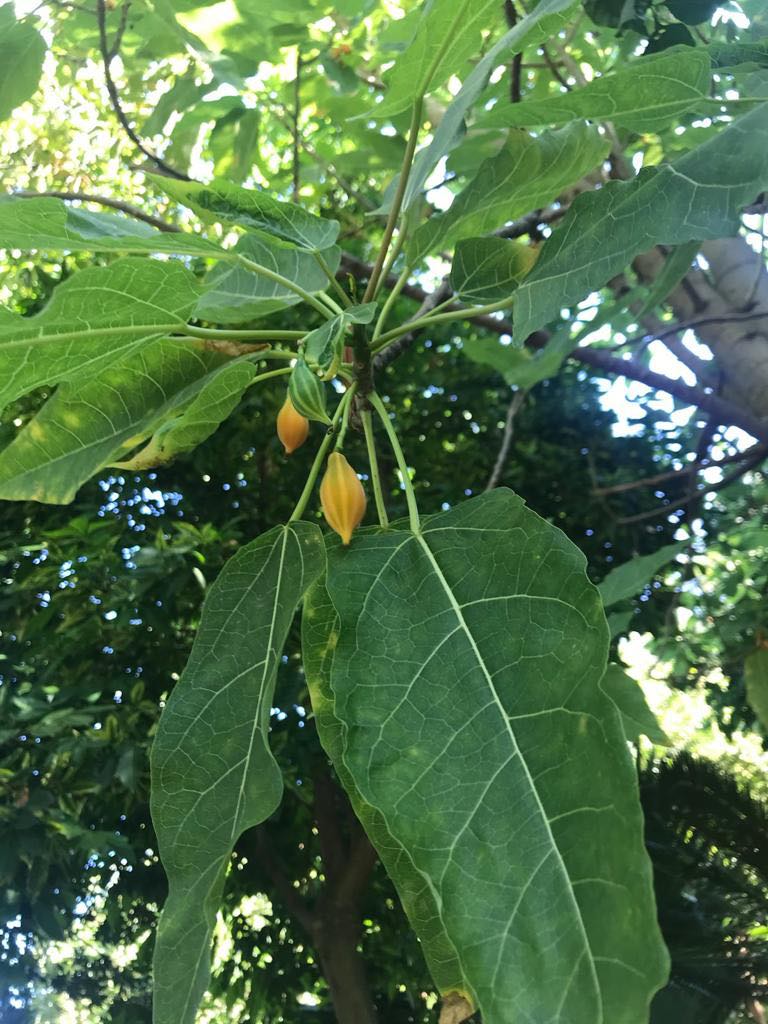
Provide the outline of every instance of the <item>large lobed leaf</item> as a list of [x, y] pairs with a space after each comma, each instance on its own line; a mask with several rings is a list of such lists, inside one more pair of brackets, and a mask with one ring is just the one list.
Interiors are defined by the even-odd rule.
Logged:
[[[196, 317], [224, 324], [237, 323], [262, 317], [300, 302], [302, 298], [283, 285], [257, 274], [241, 264], [231, 262], [216, 264], [208, 273], [204, 281], [204, 289], [195, 311]], [[242, 255], [291, 281], [298, 283], [309, 293], [323, 291], [328, 285], [327, 277], [313, 255], [291, 245], [251, 232], [240, 239], [230, 252]], [[322, 254], [333, 273], [338, 268], [341, 254], [339, 247], [334, 246]]]
[[[140, 351], [116, 362], [91, 378], [62, 384], [34, 418], [0, 454], [0, 499], [37, 501], [58, 504], [70, 503], [81, 485], [103, 467], [126, 455], [168, 417], [190, 402], [198, 390], [220, 373], [214, 368], [223, 361], [221, 356], [193, 349], [181, 342], [159, 340], [150, 343]], [[243, 370], [252, 377], [256, 370], [248, 363]]]
[[621, 601], [638, 596], [650, 579], [663, 567], [685, 548], [685, 544], [681, 542], [663, 546], [649, 555], [635, 557], [611, 570], [598, 586], [604, 607], [609, 608]]
[[608, 154], [609, 142], [593, 127], [578, 123], [534, 137], [523, 131], [513, 131], [501, 152], [483, 162], [476, 176], [456, 198], [445, 213], [435, 215], [417, 229], [407, 248], [410, 259], [415, 262], [438, 247], [448, 247], [458, 239], [493, 231], [500, 224], [549, 203], [566, 188], [594, 169]]
[[150, 468], [170, 461], [180, 455], [191, 451], [209, 437], [237, 406], [247, 388], [253, 383], [258, 371], [254, 365], [244, 359], [238, 359], [217, 368], [176, 396], [178, 414], [160, 423], [148, 444], [127, 462], [116, 463], [119, 467], [133, 470]]
[[422, 190], [427, 179], [439, 162], [458, 142], [464, 129], [464, 119], [486, 86], [493, 70], [503, 62], [508, 54], [516, 52], [554, 36], [569, 24], [577, 0], [540, 0], [536, 7], [498, 40], [477, 62], [448, 107], [430, 142], [417, 153], [404, 195], [404, 208], [409, 209], [421, 200]]
[[740, 209], [754, 199], [768, 183], [768, 103], [762, 103], [672, 164], [646, 169], [632, 180], [611, 182], [596, 192], [582, 194], [542, 249], [537, 264], [518, 289], [515, 301], [515, 330], [521, 341], [554, 318], [561, 310], [602, 285], [621, 270], [638, 254], [657, 244], [678, 245], [688, 241], [721, 238], [738, 230]]
[[636, 779], [616, 709], [600, 688], [608, 647], [608, 632], [597, 592], [585, 576], [583, 555], [557, 530], [529, 511], [517, 497], [502, 489], [428, 520], [419, 536], [402, 526], [358, 534], [349, 549], [336, 545], [329, 552], [328, 593], [340, 619], [331, 675], [335, 714], [342, 724], [342, 761], [362, 799], [383, 817], [388, 831], [429, 884], [445, 931], [486, 1023], [567, 1021], [571, 1024], [635, 1024], [647, 1018], [649, 999], [667, 976], [667, 959], [656, 921], [649, 862], [644, 849]]
[[602, 689], [614, 703], [619, 711], [625, 735], [628, 741], [637, 744], [640, 736], [644, 735], [656, 745], [669, 746], [670, 742], [648, 704], [640, 685], [617, 664], [608, 664], [601, 685]]
[[153, 340], [173, 332], [182, 331], [198, 297], [199, 287], [192, 274], [178, 262], [160, 262], [127, 256], [106, 267], [86, 268], [57, 287], [48, 305], [39, 314], [25, 318], [3, 310], [0, 319], [0, 410], [10, 401], [40, 386], [63, 382], [88, 380], [119, 359], [139, 350]]
[[278, 664], [296, 608], [308, 586], [322, 573], [325, 561], [322, 536], [316, 524], [296, 523], [274, 528], [240, 550], [228, 563], [208, 593], [189, 663], [163, 711], [151, 755], [152, 779], [152, 816], [158, 838], [160, 855], [169, 880], [169, 893], [158, 926], [154, 965], [155, 1024], [192, 1024], [209, 976], [211, 939], [232, 848], [243, 831], [265, 820], [278, 806], [282, 792], [282, 775], [268, 744], [269, 722]]
[[268, 192], [239, 187], [219, 178], [206, 185], [151, 175], [153, 181], [176, 201], [191, 208], [204, 220], [234, 224], [244, 228], [263, 232], [289, 242], [309, 252], [321, 251], [333, 245], [339, 233], [339, 222], [310, 214], [300, 206], [274, 199]]
[[382, 102], [370, 112], [376, 118], [387, 118], [408, 108], [413, 101], [443, 84], [450, 75], [455, 73], [479, 48], [482, 32], [494, 27], [494, 18], [498, 19], [502, 12], [497, 0], [433, 0], [425, 5], [415, 35], [388, 75], [386, 81], [387, 91]]
[[28, 99], [37, 91], [46, 50], [46, 43], [38, 32], [27, 22], [15, 20], [13, 3], [6, 3], [0, 9], [0, 120], [8, 117], [15, 108]]
[[357, 816], [377, 850], [387, 871], [397, 890], [404, 909], [420, 941], [430, 971], [439, 991], [443, 993], [463, 989], [465, 985], [455, 950], [444, 930], [429, 882], [415, 867], [407, 851], [390, 833], [383, 815], [364, 801], [343, 761], [343, 726], [336, 714], [331, 681], [335, 648], [338, 638], [338, 616], [323, 581], [319, 580], [310, 589], [307, 595], [302, 616], [302, 641], [303, 663], [319, 737], [324, 749], [333, 763]]
[[28, 198], [7, 195], [0, 197], [0, 247], [5, 248], [57, 250], [67, 251], [161, 253], [222, 257], [223, 252], [220, 246], [199, 235], [188, 232], [160, 231], [143, 222], [120, 215], [94, 211], [68, 205], [59, 199], [50, 197]]
[[670, 122], [710, 97], [711, 61], [706, 49], [680, 47], [660, 54], [641, 58], [629, 66], [596, 79], [582, 87], [563, 94], [514, 104], [504, 99], [476, 124], [481, 128], [565, 124], [577, 118], [587, 118], [594, 121], [606, 119], [635, 132], [656, 132], [667, 126]]

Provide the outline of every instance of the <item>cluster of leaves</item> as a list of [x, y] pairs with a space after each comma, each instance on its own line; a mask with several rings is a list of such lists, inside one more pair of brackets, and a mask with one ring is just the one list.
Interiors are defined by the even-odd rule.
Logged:
[[[111, 72], [120, 51], [128, 94], [144, 91], [181, 57], [170, 88], [158, 89], [144, 137], [173, 124], [157, 175], [147, 177], [153, 212], [179, 203], [187, 230], [165, 230], [147, 209], [138, 220], [68, 205], [59, 197], [6, 196], [0, 200], [0, 244], [13, 249], [105, 254], [54, 288], [50, 301], [30, 316], [8, 309], [0, 315], [0, 405], [19, 410], [14, 437], [0, 454], [0, 498], [70, 503], [83, 484], [110, 469], [131, 474], [190, 454], [266, 382], [282, 377], [299, 412], [329, 425], [296, 507], [262, 514], [209, 588], [199, 623], [188, 593], [174, 595], [176, 645], [124, 672], [159, 671], [151, 700], [142, 680], [114, 690], [131, 713], [120, 716], [90, 680], [100, 656], [82, 679], [74, 704], [56, 676], [74, 669], [53, 659], [48, 693], [21, 661], [3, 694], [35, 739], [74, 730], [79, 742], [47, 751], [46, 785], [14, 793], [23, 832], [43, 831], [26, 856], [11, 854], [25, 924], [54, 934], [25, 901], [35, 894], [32, 867], [71, 904], [78, 863], [93, 850], [95, 825], [70, 825], [88, 816], [100, 779], [123, 787], [137, 803], [134, 828], [146, 823], [146, 788], [131, 735], [154, 729], [154, 712], [197, 625], [190, 661], [167, 702], [152, 744], [152, 816], [169, 889], [155, 944], [155, 1015], [159, 1024], [192, 1021], [210, 980], [209, 950], [233, 852], [243, 871], [242, 837], [278, 813], [285, 781], [295, 793], [311, 771], [272, 719], [298, 662], [294, 612], [303, 603], [302, 662], [321, 743], [396, 888], [439, 992], [491, 1024], [513, 1012], [536, 1019], [638, 1021], [665, 977], [666, 957], [657, 927], [634, 774], [626, 743], [646, 713], [635, 691], [604, 676], [611, 641], [603, 609], [629, 597], [674, 550], [606, 579], [601, 596], [586, 576], [584, 557], [568, 538], [503, 488], [457, 504], [456, 442], [440, 419], [440, 450], [451, 471], [427, 470], [417, 488], [373, 379], [374, 366], [415, 330], [398, 319], [400, 290], [441, 254], [455, 249], [446, 286], [453, 307], [420, 318], [433, 346], [443, 325], [513, 307], [514, 343], [487, 342], [471, 328], [436, 350], [445, 363], [460, 356], [501, 372], [507, 384], [527, 389], [551, 377], [591, 327], [561, 318], [655, 244], [679, 248], [681, 277], [699, 243], [737, 230], [740, 212], [768, 183], [765, 45], [714, 40], [668, 52], [655, 8], [654, 53], [636, 57], [623, 42], [589, 50], [596, 79], [561, 91], [559, 74], [527, 75], [525, 103], [507, 101], [498, 71], [513, 54], [543, 50], [553, 37], [563, 65], [576, 61], [562, 45], [576, 12], [569, 0], [546, 0], [509, 27], [497, 3], [441, 0], [394, 20], [384, 10], [305, 3], [275, 6], [266, 19], [235, 5], [230, 24], [160, 3], [111, 10], [99, 0], [96, 13], [63, 7], [47, 20], [54, 51], [84, 64], [100, 56], [110, 101], [130, 137], [152, 157], [129, 123]], [[349, 550], [323, 536], [307, 503], [329, 447], [363, 452], [352, 428], [360, 419], [380, 524], [359, 532]], [[137, 561], [126, 600], [143, 626], [147, 594], [169, 576], [168, 559], [186, 558], [243, 536], [181, 532], [177, 543], [145, 550], [148, 592]], [[504, 224], [581, 191], [585, 182], [604, 186], [583, 191], [535, 255], [498, 231]], [[3, 81], [5, 114], [35, 88], [42, 59], [41, 38], [27, 20], [10, 27], [24, 51], [25, 76]], [[605, 161], [647, 155], [648, 137], [671, 161], [607, 183]], [[344, 237], [353, 239], [345, 258], [372, 258], [361, 285], [336, 281]], [[401, 432], [430, 379], [412, 362]], [[429, 185], [445, 160], [451, 202], [429, 211]], [[251, 933], [233, 925], [243, 944], [220, 977], [226, 990], [246, 960]], [[218, 177], [203, 185], [186, 177], [195, 152], [208, 156]], [[378, 414], [393, 453], [378, 461], [369, 404]], [[521, 348], [530, 335], [553, 324], [559, 328], [535, 357]], [[294, 48], [293, 79], [285, 89], [285, 63], [261, 70], [286, 45]], [[397, 407], [399, 373], [391, 369], [377, 385]], [[442, 499], [442, 514], [419, 518], [419, 495]], [[69, 857], [56, 865], [49, 842], [58, 825]], [[385, 503], [402, 504], [398, 473], [409, 518], [388, 522]], [[385, 229], [365, 230], [361, 213], [375, 204]], [[609, 313], [629, 324], [635, 311], [626, 297]], [[510, 475], [542, 457], [538, 438]], [[642, 554], [666, 532], [663, 527], [636, 540]], [[85, 743], [79, 735], [98, 715], [101, 737]], [[102, 821], [100, 839], [119, 855], [121, 845]], [[650, 309], [665, 298], [652, 288], [638, 297]], [[31, 622], [53, 623], [50, 597]], [[31, 761], [20, 746], [11, 785]], [[561, 513], [572, 532], [590, 519]], [[80, 624], [65, 617], [55, 627], [71, 635]], [[313, 867], [294, 867], [309, 890]], [[94, 784], [72, 787], [97, 764]], [[273, 390], [257, 408], [280, 405]], [[425, 118], [432, 132], [417, 148]]]

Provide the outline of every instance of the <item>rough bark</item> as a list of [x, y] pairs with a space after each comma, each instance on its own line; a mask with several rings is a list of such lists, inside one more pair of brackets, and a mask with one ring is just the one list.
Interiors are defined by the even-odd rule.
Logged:
[[313, 936], [323, 976], [327, 982], [338, 1024], [377, 1024], [377, 1016], [371, 994], [363, 956], [357, 948], [361, 929], [360, 907], [332, 901], [324, 910], [313, 931]]
[[[722, 396], [760, 419], [768, 416], [768, 274], [763, 260], [741, 236], [702, 243], [701, 250], [709, 269], [692, 269], [667, 299], [677, 318], [683, 323], [702, 321], [694, 326], [697, 337], [711, 349], [723, 382]], [[657, 248], [635, 260], [635, 268], [641, 280], [649, 281], [656, 277], [663, 258]]]

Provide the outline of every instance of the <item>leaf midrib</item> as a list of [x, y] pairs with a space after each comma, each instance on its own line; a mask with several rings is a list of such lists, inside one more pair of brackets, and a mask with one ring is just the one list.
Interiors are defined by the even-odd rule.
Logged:
[[508, 716], [484, 661], [452, 590], [423, 534], [416, 534], [415, 538], [424, 552], [472, 649], [475, 658], [485, 677], [494, 702], [497, 706], [515, 753], [519, 759], [531, 792], [536, 802], [542, 821], [566, 884], [568, 895], [574, 909], [588, 959], [599, 1008], [599, 1017], [595, 1024], [603, 1024], [604, 1020], [602, 993], [596, 971], [595, 960], [580, 907], [574, 895], [570, 876], [551, 829], [550, 823], [526, 761], [518, 744]]

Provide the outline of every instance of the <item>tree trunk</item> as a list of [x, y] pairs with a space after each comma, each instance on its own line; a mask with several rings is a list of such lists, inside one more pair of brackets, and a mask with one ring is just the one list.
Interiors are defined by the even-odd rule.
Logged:
[[336, 903], [325, 906], [321, 919], [316, 923], [313, 935], [323, 975], [327, 981], [338, 1024], [377, 1024], [377, 1014], [374, 1006], [366, 973], [364, 960], [357, 947], [360, 936], [360, 908], [345, 907]]

